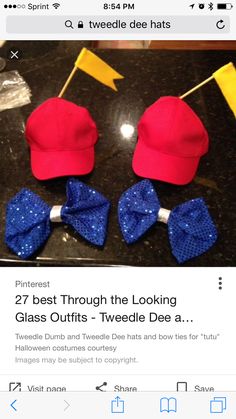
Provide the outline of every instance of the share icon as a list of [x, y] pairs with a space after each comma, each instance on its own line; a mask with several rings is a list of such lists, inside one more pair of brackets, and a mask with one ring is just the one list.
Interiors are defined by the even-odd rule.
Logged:
[[102, 385], [98, 386], [96, 386], [96, 390], [99, 391], [103, 392], [107, 390], [104, 389], [102, 388], [107, 386], [107, 382], [104, 382]]

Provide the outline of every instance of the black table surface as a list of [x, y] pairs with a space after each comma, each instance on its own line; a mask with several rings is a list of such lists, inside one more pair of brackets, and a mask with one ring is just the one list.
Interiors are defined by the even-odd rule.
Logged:
[[[158, 223], [137, 243], [129, 246], [125, 244], [118, 226], [117, 213], [117, 203], [122, 192], [141, 179], [134, 174], [131, 165], [133, 153], [137, 139], [136, 124], [146, 108], [162, 96], [170, 95], [178, 96], [208, 77], [219, 67], [231, 61], [236, 61], [234, 51], [111, 50], [94, 50], [98, 55], [126, 77], [117, 82], [118, 94], [82, 72], [78, 72], [65, 97], [78, 105], [87, 107], [97, 124], [100, 136], [96, 149], [96, 162], [94, 171], [89, 176], [79, 177], [83, 181], [100, 191], [110, 200], [112, 205], [109, 222], [107, 241], [102, 249], [94, 247], [83, 240], [69, 227], [62, 224], [55, 226], [49, 239], [45, 245], [34, 257], [27, 261], [21, 261], [4, 245], [5, 213], [6, 203], [23, 187], [29, 188], [38, 194], [50, 205], [59, 205], [65, 203], [65, 193], [66, 177], [43, 182], [35, 179], [31, 173], [28, 147], [24, 138], [25, 121], [32, 111], [47, 98], [57, 96], [72, 67], [81, 46], [79, 42], [14, 42], [23, 51], [23, 58], [19, 61], [8, 61], [5, 71], [17, 69], [27, 82], [32, 90], [32, 103], [23, 107], [0, 112], [0, 140], [1, 148], [0, 171], [0, 259], [1, 265], [106, 266], [179, 266], [170, 251], [166, 225]], [[219, 237], [217, 243], [206, 253], [184, 264], [184, 266], [235, 266], [235, 224], [235, 154], [236, 134], [235, 119], [216, 83], [212, 81], [185, 100], [200, 117], [208, 130], [210, 139], [210, 150], [201, 160], [196, 178], [187, 186], [176, 186], [162, 182], [155, 181], [154, 186], [158, 192], [163, 207], [169, 209], [192, 198], [203, 197], [207, 204], [218, 229]], [[132, 138], [126, 140], [122, 135], [120, 129], [125, 122], [136, 127]], [[3, 57], [9, 47], [9, 43], [0, 51]]]

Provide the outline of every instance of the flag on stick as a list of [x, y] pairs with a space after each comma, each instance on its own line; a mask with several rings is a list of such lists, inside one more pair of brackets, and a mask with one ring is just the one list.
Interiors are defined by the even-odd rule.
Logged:
[[125, 78], [117, 72], [104, 61], [96, 55], [90, 51], [85, 48], [83, 48], [76, 61], [75, 66], [81, 70], [82, 70], [100, 82], [111, 88], [117, 92], [117, 89], [113, 80]]
[[83, 48], [80, 53], [75, 63], [74, 69], [73, 69], [64, 86], [59, 95], [59, 97], [62, 97], [73, 78], [78, 69], [82, 70], [100, 82], [116, 91], [118, 90], [113, 80], [119, 79], [123, 79], [124, 77], [116, 71], [105, 62], [96, 55], [90, 51], [85, 48]]
[[231, 62], [226, 65], [222, 67], [214, 73], [213, 74], [214, 77], [226, 100], [229, 106], [233, 112], [235, 117], [236, 117], [236, 70], [232, 62]]
[[229, 106], [233, 112], [236, 118], [236, 70], [233, 63], [231, 62], [212, 73], [213, 75], [196, 86], [184, 94], [179, 97], [184, 100], [184, 98], [212, 80], [215, 79], [227, 102]]

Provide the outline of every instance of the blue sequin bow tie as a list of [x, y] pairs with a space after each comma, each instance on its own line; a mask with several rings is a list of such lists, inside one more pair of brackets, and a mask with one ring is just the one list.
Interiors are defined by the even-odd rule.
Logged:
[[123, 193], [119, 201], [118, 208], [118, 214], [120, 227], [125, 240], [129, 244], [136, 242], [141, 237], [146, 233], [146, 231], [158, 221], [165, 222], [168, 226], [168, 231], [170, 243], [173, 255], [177, 258], [178, 263], [182, 263], [207, 251], [213, 245], [217, 238], [217, 231], [208, 211], [207, 207], [202, 198], [193, 199], [177, 206], [171, 211], [161, 208], [158, 197], [151, 182], [146, 179], [136, 184]]
[[86, 240], [95, 245], [102, 246], [105, 242], [110, 204], [108, 200], [103, 195], [81, 182], [74, 179], [69, 179], [67, 183], [67, 202], [62, 206], [57, 206], [50, 207], [37, 195], [31, 191], [24, 188], [14, 197], [7, 203], [5, 240], [10, 249], [22, 259], [26, 259], [36, 252], [46, 241], [51, 234], [52, 222], [63, 222], [71, 226]]

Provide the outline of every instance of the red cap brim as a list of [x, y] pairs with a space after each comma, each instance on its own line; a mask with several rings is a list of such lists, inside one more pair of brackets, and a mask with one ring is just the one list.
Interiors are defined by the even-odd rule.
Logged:
[[162, 153], [147, 147], [139, 138], [134, 154], [132, 165], [134, 172], [139, 176], [162, 181], [178, 185], [185, 185], [192, 181], [196, 173], [199, 163], [200, 157], [186, 157], [188, 158], [174, 156]]
[[54, 178], [59, 177], [68, 176], [85, 175], [89, 173], [93, 170], [94, 166], [95, 157], [94, 156], [94, 147], [78, 151], [41, 151], [31, 150], [31, 163], [32, 171], [35, 177], [39, 180], [45, 180]]

